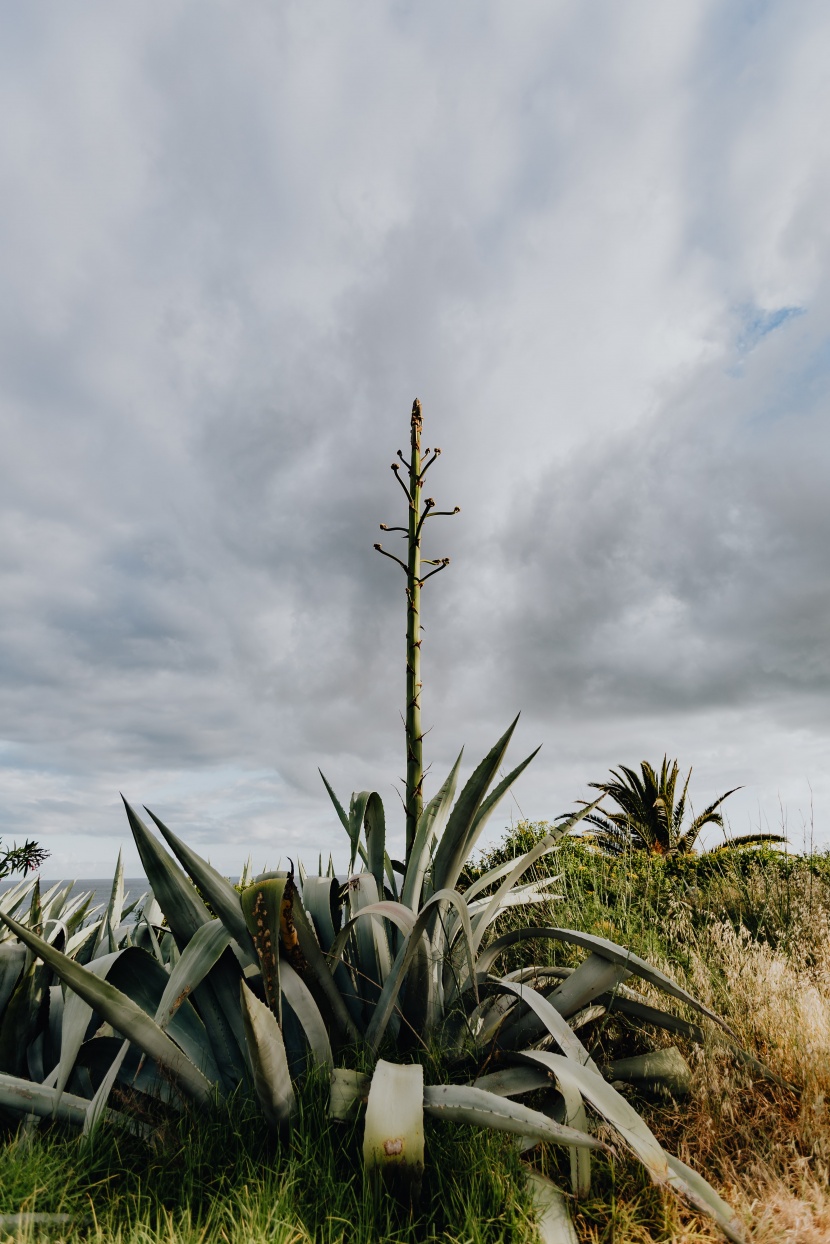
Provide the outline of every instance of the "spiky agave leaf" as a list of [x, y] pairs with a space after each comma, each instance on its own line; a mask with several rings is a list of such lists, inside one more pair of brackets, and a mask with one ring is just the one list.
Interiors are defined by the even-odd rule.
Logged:
[[137, 1046], [167, 1069], [179, 1083], [196, 1101], [207, 1102], [213, 1099], [213, 1088], [210, 1082], [174, 1041], [161, 1030], [144, 1010], [119, 990], [87, 968], [77, 964], [7, 915], [0, 916], [19, 938], [72, 989], [94, 1008], [113, 1028], [129, 1037]]

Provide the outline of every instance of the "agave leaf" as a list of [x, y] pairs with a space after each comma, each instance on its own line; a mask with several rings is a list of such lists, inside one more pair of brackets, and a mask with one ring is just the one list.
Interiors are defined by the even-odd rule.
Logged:
[[325, 1001], [337, 1026], [345, 1037], [355, 1041], [360, 1039], [359, 1030], [336, 983], [329, 964], [319, 945], [310, 920], [301, 902], [294, 904], [293, 917], [300, 949], [304, 958], [303, 974], [308, 984], [313, 984]]
[[241, 893], [241, 907], [249, 934], [257, 954], [262, 974], [266, 1000], [277, 1018], [281, 1022], [280, 965], [279, 945], [285, 938], [287, 954], [293, 956], [295, 961], [298, 953], [297, 937], [291, 913], [295, 890], [288, 875], [257, 880]]
[[[408, 969], [418, 950], [422, 935], [433, 918], [434, 909], [441, 904], [450, 903], [459, 911], [464, 928], [465, 946], [469, 954], [471, 935], [469, 920], [463, 898], [453, 890], [440, 890], [425, 903], [411, 930], [407, 935], [399, 950], [391, 970], [388, 974], [365, 1035], [365, 1040], [373, 1049], [377, 1049], [385, 1031]], [[470, 959], [469, 967], [472, 974], [472, 963]]]
[[547, 1051], [525, 1050], [520, 1056], [540, 1064], [554, 1074], [560, 1087], [566, 1085], [578, 1092], [617, 1130], [623, 1139], [644, 1164], [655, 1182], [666, 1183], [669, 1172], [666, 1153], [643, 1119], [623, 1097], [595, 1071], [571, 1059]]
[[[617, 1011], [641, 1020], [668, 1031], [675, 1032], [698, 1044], [703, 1044], [704, 1034], [701, 1028], [670, 1013], [651, 1006], [640, 995], [622, 985], [614, 995], [601, 996], [597, 1001], [604, 1003], [609, 1011]], [[761, 1077], [791, 1091], [796, 1090], [796, 1086], [782, 1078], [736, 1043], [730, 1042], [733, 1054], [739, 1061], [752, 1068]]]
[[418, 822], [412, 850], [406, 863], [406, 869], [400, 902], [416, 911], [419, 907], [424, 878], [431, 856], [430, 850], [433, 840], [441, 836], [447, 822], [455, 795], [458, 774], [463, 754], [463, 747], [454, 765], [445, 781], [437, 793], [424, 808]]
[[301, 1025], [316, 1063], [333, 1069], [333, 1060], [330, 1042], [324, 1019], [312, 994], [299, 974], [286, 961], [281, 965], [280, 984], [286, 1002], [290, 1005]]
[[744, 1244], [746, 1237], [741, 1223], [737, 1215], [702, 1176], [673, 1155], [666, 1154], [670, 1172], [668, 1181], [673, 1188], [699, 1210], [712, 1217], [718, 1224], [726, 1236], [737, 1244]]
[[[82, 1125], [90, 1102], [86, 1099], [64, 1093], [60, 1099], [54, 1088], [9, 1075], [0, 1073], [0, 1106], [20, 1113], [36, 1115], [41, 1118], [53, 1117], [78, 1125]], [[113, 1111], [107, 1111], [108, 1120], [134, 1132], [144, 1133], [145, 1129], [134, 1121]]]
[[[591, 1182], [591, 1158], [589, 1150], [575, 1146], [570, 1148], [570, 1170], [572, 1191], [575, 1197], [582, 1198], [589, 1196]], [[570, 1083], [565, 1080], [559, 1080], [559, 1089], [564, 1100], [565, 1110], [564, 1124], [584, 1132], [588, 1131], [588, 1122], [581, 1093]]]
[[318, 769], [322, 780], [331, 799], [340, 820], [344, 828], [351, 838], [350, 824], [348, 816], [342, 806], [339, 802], [331, 786], [320, 769]]
[[580, 1244], [571, 1220], [566, 1201], [560, 1189], [550, 1180], [537, 1171], [530, 1168], [527, 1172], [528, 1184], [536, 1211], [536, 1226], [541, 1244]]
[[296, 1101], [288, 1067], [287, 1058], [280, 1028], [270, 1008], [260, 1001], [242, 980], [240, 986], [242, 1011], [255, 1090], [268, 1124], [277, 1130], [287, 1122], [296, 1109]]
[[372, 792], [366, 803], [363, 820], [368, 858], [368, 867], [376, 882], [379, 896], [383, 895], [386, 849], [386, 837], [385, 816], [382, 800], [376, 792]]
[[493, 983], [492, 988], [514, 994], [534, 1013], [554, 1039], [568, 1058], [572, 1059], [589, 1068], [599, 1075], [599, 1070], [587, 1050], [560, 1013], [550, 1001], [528, 984], [502, 980]]
[[541, 749], [541, 744], [505, 777], [494, 789], [492, 793], [484, 800], [471, 825], [463, 850], [462, 866], [473, 850], [492, 812], [521, 774], [529, 765]]
[[503, 935], [493, 941], [479, 956], [476, 966], [478, 972], [487, 972], [495, 960], [506, 948], [524, 940], [546, 938], [584, 947], [627, 969], [632, 973], [651, 983], [686, 1004], [713, 1021], [733, 1039], [737, 1041], [736, 1034], [725, 1021], [664, 974], [625, 948], [599, 937], [574, 930], [548, 927], [525, 927]]
[[419, 1185], [424, 1165], [424, 1102], [423, 1067], [419, 1064], [400, 1065], [378, 1060], [373, 1074], [366, 1107], [363, 1149], [364, 1166], [368, 1171], [402, 1174]]
[[64, 1001], [61, 1028], [60, 1052], [57, 1067], [56, 1089], [58, 1102], [65, 1088], [83, 1042], [93, 1014], [93, 1007], [78, 994], [70, 990]]
[[322, 950], [328, 953], [334, 941], [340, 924], [339, 896], [341, 887], [336, 878], [321, 875], [314, 877], [308, 877], [303, 888], [303, 904], [313, 920], [315, 930]]
[[[593, 999], [610, 991], [610, 996], [631, 974], [628, 969], [599, 955], [592, 953], [557, 987], [546, 995], [549, 1004], [566, 1019], [581, 1011]], [[502, 1029], [501, 1040], [514, 1049], [532, 1042], [540, 1030], [539, 1020], [528, 1014], [518, 1020], [514, 1015]]]
[[497, 1071], [480, 1076], [474, 1082], [473, 1086], [501, 1096], [510, 1097], [516, 1096], [550, 1086], [552, 1077], [542, 1069], [529, 1066], [514, 1066], [502, 1068]]
[[103, 1118], [110, 1092], [122, 1065], [130, 1045], [129, 1040], [125, 1040], [87, 1108], [84, 1118], [82, 1134], [86, 1136], [93, 1135]]
[[669, 1091], [674, 1098], [687, 1095], [691, 1087], [692, 1074], [688, 1064], [676, 1046], [671, 1046], [656, 1051], [613, 1061], [603, 1067], [602, 1074], [608, 1082], [622, 1081], [632, 1083], [645, 1088]]
[[48, 984], [48, 975], [45, 969], [37, 965], [36, 959], [30, 952], [26, 957], [27, 961], [0, 1019], [0, 1070], [16, 1075], [26, 1070], [32, 1042], [36, 1035], [42, 1011], [45, 990]]
[[465, 785], [450, 815], [433, 862], [433, 889], [454, 888], [466, 858], [464, 851], [475, 819], [486, 797], [487, 791], [501, 764], [518, 720], [518, 714], [507, 730], [475, 770]]
[[331, 1089], [329, 1117], [338, 1121], [344, 1122], [353, 1120], [360, 1104], [366, 1102], [371, 1084], [371, 1076], [354, 1070], [342, 1068], [333, 1068], [331, 1074]]
[[[173, 945], [180, 953], [198, 930], [213, 918], [186, 875], [163, 849], [128, 803], [124, 800], [130, 825], [139, 854], [154, 895], [166, 916], [172, 936], [170, 961], [173, 966], [178, 956], [173, 954]], [[245, 1037], [238, 1005], [238, 983], [242, 971], [229, 950], [219, 961], [199, 987], [195, 999], [205, 1024], [224, 1087], [230, 1088], [246, 1076]]]
[[[365, 1002], [371, 1005], [376, 1002], [391, 968], [391, 958], [386, 931], [380, 919], [372, 916], [355, 926], [359, 972], [358, 987]], [[363, 872], [349, 881], [348, 892], [350, 916], [353, 921], [361, 910], [379, 903], [379, 892], [374, 876], [371, 872]]]
[[[534, 1136], [538, 1139], [571, 1146], [575, 1145], [592, 1149], [601, 1149], [605, 1147], [597, 1138], [557, 1123], [545, 1114], [491, 1092], [473, 1087], [454, 1085], [427, 1086], [424, 1090], [424, 1110], [433, 1116], [524, 1136]], [[596, 1077], [605, 1088], [604, 1082]]]
[[201, 927], [188, 944], [178, 962], [171, 972], [155, 1014], [155, 1022], [163, 1029], [167, 1028], [173, 1016], [190, 993], [198, 986], [231, 942], [231, 933], [220, 920], [216, 919]]
[[401, 903], [385, 900], [381, 900], [360, 908], [343, 926], [330, 948], [329, 955], [331, 961], [336, 962], [340, 960], [351, 934], [361, 921], [373, 916], [381, 916], [391, 921], [405, 935], [409, 933], [415, 925], [416, 917], [410, 909]]
[[181, 951], [198, 929], [212, 918], [193, 885], [181, 870], [160, 846], [141, 819], [122, 796], [131, 830], [144, 868], [155, 898], [163, 911], [178, 946]]
[[10, 942], [0, 943], [0, 1015], [1, 1017], [23, 970], [26, 958], [26, 950], [20, 943]]
[[243, 952], [246, 962], [253, 964], [256, 960], [239, 895], [231, 883], [180, 839], [150, 810], [146, 809], [176, 857], [192, 879]]
[[632, 975], [629, 969], [598, 954], [592, 952], [549, 996], [550, 1003], [566, 1018], [580, 1010], [597, 997], [609, 991], [613, 994], [617, 987]]
[[121, 922], [124, 899], [124, 873], [122, 855], [123, 851], [119, 850], [110, 897], [96, 940], [92, 955], [93, 959], [118, 950], [116, 935], [116, 931]]
[[138, 1005], [104, 979], [100, 979], [90, 970], [78, 965], [7, 915], [0, 915], [13, 932], [71, 988], [99, 1012], [113, 1028], [127, 1036], [148, 1055], [167, 1068], [194, 1099], [205, 1103], [213, 1098], [211, 1084], [202, 1073]]

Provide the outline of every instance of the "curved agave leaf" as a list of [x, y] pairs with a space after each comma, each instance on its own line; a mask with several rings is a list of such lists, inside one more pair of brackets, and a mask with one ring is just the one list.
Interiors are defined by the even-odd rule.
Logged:
[[542, 1113], [493, 1093], [469, 1086], [439, 1085], [425, 1087], [424, 1092], [424, 1110], [434, 1116], [457, 1122], [481, 1126], [522, 1136], [533, 1136], [540, 1140], [592, 1149], [605, 1149], [603, 1143], [593, 1136], [559, 1124]]
[[307, 877], [303, 887], [303, 903], [311, 917], [322, 949], [325, 953], [330, 950], [339, 929], [340, 921], [340, 909], [339, 898], [341, 887], [337, 879], [333, 877], [320, 875], [316, 877]]
[[82, 1134], [88, 1136], [94, 1134], [103, 1118], [110, 1092], [122, 1065], [130, 1045], [129, 1040], [125, 1040], [108, 1071], [87, 1108], [84, 1118]]
[[426, 1091], [423, 1084], [423, 1067], [419, 1064], [400, 1065], [378, 1060], [373, 1074], [366, 1107], [363, 1148], [364, 1165], [367, 1170], [405, 1175], [417, 1185], [420, 1181], [424, 1165], [424, 1133], [423, 1118]]
[[602, 1068], [602, 1075], [610, 1082], [620, 1081], [637, 1084], [642, 1087], [667, 1091], [676, 1097], [685, 1096], [690, 1091], [692, 1075], [688, 1064], [676, 1046], [671, 1046], [656, 1051], [613, 1061]]
[[231, 883], [172, 832], [150, 809], [145, 809], [181, 864], [198, 887], [242, 951], [246, 961], [252, 964], [256, 961], [239, 895]]
[[463, 754], [463, 747], [454, 765], [445, 781], [435, 796], [428, 803], [419, 818], [412, 850], [407, 861], [403, 888], [401, 894], [401, 903], [417, 911], [420, 903], [424, 877], [430, 861], [432, 842], [443, 833], [451, 810], [456, 788], [458, 774]]
[[453, 808], [434, 858], [432, 872], [434, 889], [454, 888], [466, 859], [465, 848], [470, 835], [472, 826], [485, 800], [487, 791], [501, 764], [518, 720], [518, 714], [509, 727], [469, 778]]
[[528, 927], [507, 933], [496, 939], [480, 954], [476, 965], [479, 972], [488, 971], [495, 960], [505, 949], [521, 941], [537, 938], [546, 938], [580, 946], [618, 964], [672, 996], [685, 1003], [714, 1022], [736, 1042], [738, 1037], [725, 1021], [659, 970], [640, 958], [629, 950], [603, 938], [573, 930], [548, 927]]
[[[195, 887], [175, 862], [163, 849], [128, 803], [123, 800], [135, 842], [154, 895], [166, 917], [176, 947], [180, 953], [201, 926], [210, 922], [213, 917], [197, 894]], [[205, 1024], [224, 1086], [230, 1088], [246, 1077], [247, 1067], [244, 1053], [245, 1039], [238, 1003], [238, 984], [242, 971], [231, 952], [220, 959], [200, 986], [195, 999]]]
[[0, 942], [0, 1014], [1, 1016], [22, 973], [26, 958], [26, 950], [19, 942]]
[[135, 1002], [89, 969], [75, 963], [7, 915], [0, 916], [18, 937], [73, 990], [92, 1006], [118, 1031], [126, 1035], [148, 1055], [167, 1068], [195, 1100], [206, 1103], [213, 1098], [213, 1090], [209, 1081], [181, 1050]]
[[560, 1085], [570, 1083], [615, 1129], [644, 1165], [655, 1182], [670, 1185], [687, 1196], [694, 1204], [712, 1216], [727, 1236], [738, 1244], [743, 1244], [744, 1237], [741, 1225], [735, 1214], [701, 1176], [691, 1172], [693, 1180], [683, 1173], [690, 1170], [677, 1164], [677, 1159], [671, 1160], [641, 1117], [620, 1094], [595, 1073], [564, 1057], [543, 1051], [524, 1050], [521, 1057], [536, 1061], [552, 1071]]
[[517, 1096], [542, 1088], [551, 1087], [551, 1077], [544, 1069], [527, 1066], [510, 1066], [478, 1077], [471, 1086], [505, 1097]]
[[271, 1010], [255, 996], [245, 982], [240, 981], [241, 1005], [255, 1090], [268, 1123], [278, 1129], [287, 1122], [296, 1109], [296, 1101], [288, 1067], [287, 1058], [280, 1028]]
[[374, 877], [379, 895], [383, 895], [386, 850], [386, 838], [385, 815], [382, 800], [376, 792], [372, 792], [367, 800], [363, 819], [369, 871]]
[[[386, 930], [378, 917], [370, 916], [367, 920], [363, 920], [356, 926], [355, 931], [358, 948], [358, 988], [365, 1002], [371, 1005], [377, 1001], [383, 985], [391, 969], [391, 958]], [[379, 903], [379, 891], [372, 872], [364, 872], [348, 881], [348, 899], [351, 919], [355, 918], [361, 910]]]
[[[83, 1125], [90, 1102], [86, 1099], [68, 1094], [58, 1095], [54, 1088], [9, 1075], [0, 1073], [0, 1106], [23, 1114], [33, 1114], [42, 1118], [54, 1117], [78, 1125]], [[106, 1115], [107, 1120], [117, 1124], [127, 1130], [143, 1134], [147, 1130], [133, 1120], [109, 1110]]]
[[[595, 998], [608, 992], [613, 998], [615, 990], [632, 975], [628, 969], [593, 952], [581, 964], [550, 992], [545, 995], [549, 1003], [566, 1019], [581, 1011]], [[540, 1030], [539, 1023], [530, 1015], [518, 1019], [514, 1013], [502, 1030], [501, 1039], [504, 1044], [514, 1049], [532, 1042]]]
[[668, 1182], [675, 1190], [699, 1210], [711, 1217], [715, 1220], [730, 1240], [738, 1244], [743, 1244], [746, 1238], [740, 1221], [732, 1208], [728, 1205], [702, 1176], [673, 1155], [666, 1154], [670, 1173]]
[[231, 942], [231, 934], [220, 920], [216, 919], [201, 927], [188, 944], [170, 975], [154, 1016], [155, 1022], [163, 1029], [167, 1028], [171, 1020], [187, 997], [202, 981]]
[[418, 951], [422, 935], [433, 918], [434, 909], [441, 904], [452, 903], [461, 915], [469, 961], [469, 968], [472, 975], [472, 962], [469, 956], [469, 948], [472, 937], [466, 905], [456, 891], [443, 889], [432, 895], [422, 909], [400, 948], [392, 968], [387, 977], [365, 1035], [366, 1042], [372, 1049], [377, 1049], [385, 1031], [408, 969]]
[[549, 1000], [528, 985], [509, 981], [497, 981], [491, 987], [513, 994], [535, 1014], [568, 1058], [590, 1068], [595, 1074], [600, 1075], [599, 1070], [587, 1050], [560, 1013]]
[[325, 1022], [312, 994], [300, 976], [288, 962], [283, 962], [280, 978], [280, 986], [286, 1002], [290, 1005], [303, 1029], [313, 1056], [317, 1064], [333, 1069], [333, 1060], [330, 1042]]
[[536, 1208], [537, 1220], [536, 1224], [541, 1244], [580, 1244], [571, 1220], [565, 1199], [560, 1189], [551, 1180], [531, 1168], [527, 1173], [528, 1184]]

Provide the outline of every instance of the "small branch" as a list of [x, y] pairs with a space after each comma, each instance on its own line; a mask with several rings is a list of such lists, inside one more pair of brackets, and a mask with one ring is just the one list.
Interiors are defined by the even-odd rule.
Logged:
[[380, 544], [376, 543], [373, 547], [384, 555], [394, 561], [401, 566], [405, 573], [408, 574], [408, 568], [405, 563], [394, 555], [384, 550]]
[[416, 540], [418, 539], [424, 522], [430, 511], [434, 508], [435, 504], [434, 500], [431, 498], [426, 498], [424, 505], [424, 510], [417, 524], [415, 535]]
[[411, 508], [413, 503], [413, 499], [406, 485], [400, 477], [399, 472], [400, 468], [397, 463], [391, 464], [391, 468], [394, 473], [408, 500]]
[[408, 535], [408, 528], [400, 527], [390, 527], [385, 524], [381, 523], [379, 526], [380, 530], [387, 532], [402, 532], [406, 535]]
[[[420, 580], [421, 585], [426, 582], [427, 579], [438, 573], [450, 564], [450, 558], [447, 557], [440, 560], [440, 563], [435, 570], [432, 571]], [[431, 561], [426, 564], [436, 564]]]
[[397, 456], [410, 473], [412, 469], [411, 463], [405, 459], [401, 450], [397, 450]]
[[462, 511], [460, 506], [456, 506], [452, 511], [434, 511], [430, 510], [429, 515], [425, 514], [424, 517], [431, 516], [453, 516]]
[[[441, 455], [441, 448], [436, 448], [433, 453], [433, 456], [424, 463], [420, 472], [419, 483], [421, 483], [429, 467], [436, 461], [437, 457]], [[430, 451], [427, 448], [425, 457], [429, 455]]]

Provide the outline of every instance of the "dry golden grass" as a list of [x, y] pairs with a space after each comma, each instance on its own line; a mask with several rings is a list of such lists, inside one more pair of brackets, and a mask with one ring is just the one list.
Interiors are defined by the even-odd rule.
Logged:
[[[696, 1066], [692, 1098], [679, 1108], [656, 1110], [651, 1121], [662, 1141], [708, 1177], [741, 1214], [757, 1244], [827, 1244], [830, 1239], [830, 920], [823, 904], [806, 904], [796, 916], [785, 945], [776, 947], [757, 942], [728, 924], [714, 924], [692, 950], [686, 982], [692, 992], [728, 1018], [745, 1047], [794, 1089], [773, 1085], [733, 1059], [725, 1043], [713, 1037], [704, 1049], [689, 1054]], [[668, 1237], [679, 1242], [718, 1237], [708, 1224], [688, 1220], [686, 1227], [677, 1221]], [[651, 1238], [632, 1228], [612, 1238], [634, 1242]]]

